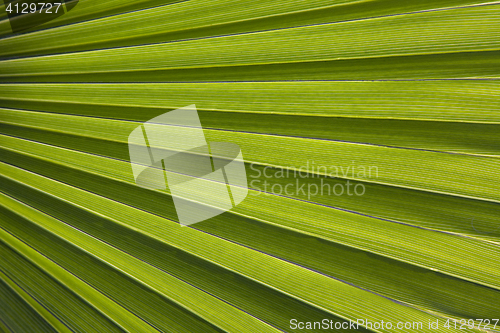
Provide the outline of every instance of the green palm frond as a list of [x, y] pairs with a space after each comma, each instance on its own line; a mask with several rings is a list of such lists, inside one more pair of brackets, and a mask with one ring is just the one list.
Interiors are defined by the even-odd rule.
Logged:
[[[500, 44], [500, 2], [453, 0], [417, 1], [376, 0], [254, 1], [232, 0], [144, 1], [110, 1], [80, 0], [76, 7], [52, 21], [12, 35], [4, 3], [0, 9], [0, 332], [268, 332], [295, 331], [290, 321], [342, 323], [365, 320], [357, 329], [339, 328], [330, 331], [389, 332], [436, 332], [428, 323], [439, 323], [439, 332], [462, 332], [460, 325], [474, 318], [473, 332], [500, 332], [494, 320], [500, 318]], [[128, 135], [144, 122], [159, 115], [195, 103], [207, 142], [233, 142], [241, 148], [246, 164], [249, 192], [247, 198], [232, 210], [188, 227], [180, 227], [171, 192], [137, 187], [130, 166]], [[364, 191], [339, 195], [329, 190], [347, 186]], [[391, 322], [395, 327], [376, 328], [365, 322]], [[396, 327], [396, 323], [423, 323], [421, 328]], [[322, 332], [321, 326], [302, 331]], [[291, 184], [292, 192], [282, 191]]]

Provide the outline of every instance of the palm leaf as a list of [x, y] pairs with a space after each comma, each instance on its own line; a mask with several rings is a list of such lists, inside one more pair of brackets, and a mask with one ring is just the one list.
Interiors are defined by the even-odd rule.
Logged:
[[[0, 16], [0, 249], [0, 330], [16, 332], [121, 332], [265, 332], [294, 331], [291, 322], [352, 321], [391, 322], [395, 327], [379, 328], [363, 323], [355, 331], [434, 332], [429, 323], [438, 323], [440, 332], [462, 331], [448, 320], [490, 319], [500, 318], [500, 236], [499, 65], [500, 4], [496, 2], [446, 0], [434, 1], [235, 1], [81, 1], [72, 11], [49, 22], [12, 36], [3, 4]], [[161, 114], [195, 102], [207, 140], [238, 143], [244, 155], [249, 183], [249, 196], [234, 209], [203, 222], [181, 229], [170, 190], [152, 190], [136, 186], [129, 163], [128, 134], [143, 122]], [[319, 192], [347, 184], [363, 188], [363, 195]], [[306, 191], [275, 191], [300, 182]], [[500, 325], [478, 326], [471, 331], [500, 331]], [[422, 328], [397, 328], [396, 323], [422, 323]], [[200, 192], [210, 196], [210, 182], [201, 186]]]

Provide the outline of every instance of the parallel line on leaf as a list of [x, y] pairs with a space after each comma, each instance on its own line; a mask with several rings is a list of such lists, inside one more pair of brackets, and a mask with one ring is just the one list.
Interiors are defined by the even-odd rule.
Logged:
[[[71, 184], [35, 173], [34, 173], [44, 178], [64, 184], [73, 188], [77, 188], [83, 191], [99, 196], [101, 195], [83, 188], [77, 187]], [[125, 203], [119, 202], [111, 198], [103, 197], [114, 202], [136, 209], [140, 211], [160, 217], [165, 218], [154, 213], [146, 211], [139, 207], [135, 207]], [[294, 227], [291, 228], [284, 225], [278, 225], [279, 227], [288, 229], [300, 233], [312, 235], [319, 238], [318, 234], [306, 232], [305, 230], [298, 229]], [[255, 216], [246, 215], [235, 211], [231, 211], [232, 214], [244, 216], [265, 223], [270, 223], [276, 225], [274, 222], [263, 220]], [[441, 271], [442, 273], [482, 285], [485, 284], [449, 272]], [[343, 242], [345, 241], [333, 240], [330, 238], [324, 238], [330, 241], [334, 241], [347, 246], [357, 248], [361, 250], [365, 250], [367, 249], [351, 244]], [[325, 205], [319, 205], [313, 202], [309, 202], [298, 200], [298, 202], [302, 202], [307, 204], [311, 204], [326, 208], [331, 208], [348, 213], [351, 212], [344, 210], [333, 207], [329, 207]], [[405, 261], [408, 263], [428, 269], [435, 270], [434, 268], [419, 264], [411, 261]], [[400, 258], [381, 253], [377, 254], [397, 260], [403, 260]], [[479, 243], [484, 242], [483, 240], [479, 240], [475, 238], [469, 238], [465, 236], [462, 238], [472, 240]], [[442, 233], [445, 235], [454, 236], [458, 236], [463, 237], [459, 235], [451, 233]], [[428, 231], [437, 231], [423, 228], [417, 227], [417, 229]], [[381, 221], [392, 222], [392, 221], [384, 219], [378, 219]], [[410, 226], [414, 227], [416, 226], [397, 223], [403, 226]], [[296, 200], [295, 198], [281, 197], [292, 200]], [[20, 167], [12, 165], [12, 167], [20, 168]], [[33, 173], [32, 171], [26, 170], [28, 172]], [[496, 288], [490, 285], [489, 285], [491, 288]], [[484, 245], [488, 244], [486, 241]], [[364, 217], [370, 217], [369, 215]]]
[[[304, 296], [295, 295], [298, 294], [296, 293], [302, 294], [301, 289], [294, 289], [294, 290], [293, 294], [288, 291], [282, 289], [282, 287], [277, 287], [279, 286], [274, 283], [278, 281], [276, 280], [275, 280], [271, 286], [268, 282], [259, 279], [255, 280], [256, 276], [251, 276], [247, 274], [250, 272], [246, 272], [244, 275], [248, 277], [248, 278], [257, 281], [255, 282], [263, 283], [268, 286], [268, 287], [289, 295], [289, 296], [294, 297], [294, 298], [299, 297], [300, 300], [313, 306], [318, 307], [326, 311], [330, 312], [332, 311], [331, 307], [330, 309], [325, 308], [321, 303], [324, 303], [325, 300], [323, 298], [319, 299], [316, 301], [311, 303], [311, 300], [306, 299], [313, 296], [313, 294], [306, 294], [310, 296], [307, 296], [304, 300]], [[214, 264], [221, 265], [227, 269], [233, 269], [224, 264], [220, 261], [222, 260], [221, 254], [225, 252], [218, 252], [219, 256], [217, 262], [215, 262], [208, 258], [203, 255], [199, 252], [203, 249], [201, 248], [199, 248], [197, 252], [192, 255], [200, 256], [206, 260], [211, 260]], [[315, 279], [319, 278], [318, 274], [317, 274], [313, 272], [312, 271], [299, 269], [302, 273], [300, 274], [304, 274], [308, 275], [313, 273], [316, 277]], [[228, 242], [220, 243], [219, 241], [215, 242], [216, 241], [212, 242], [213, 245], [220, 244], [220, 245], [224, 244], [231, 247], [236, 246], [236, 245], [230, 242]], [[247, 253], [247, 257], [249, 260], [251, 256], [256, 256], [260, 257], [262, 254], [257, 255], [258, 252], [254, 251], [252, 251]], [[106, 199], [99, 196], [92, 195], [94, 199], [101, 198], [98, 200], [105, 199], [108, 203], [108, 204], [112, 202], [111, 200]], [[250, 275], [255, 275], [255, 274], [259, 275], [264, 272], [256, 271], [252, 270], [252, 274]], [[182, 231], [184, 232], [188, 232], [191, 234], [188, 230], [193, 230], [195, 229], [187, 228], [183, 228]], [[274, 263], [277, 265], [282, 265], [286, 263], [282, 261], [278, 261]], [[139, 232], [145, 232], [149, 234], [151, 236], [155, 238], [158, 238], [158, 236], [151, 235], [149, 232], [142, 230]], [[179, 242], [180, 241], [188, 241], [188, 239], [184, 238], [177, 238]], [[169, 228], [171, 233], [172, 232], [179, 232], [174, 228]], [[293, 264], [290, 268], [294, 267], [294, 270], [300, 268], [294, 265]], [[75, 188], [71, 191], [75, 190], [78, 191], [82, 191], [82, 196], [85, 191], [83, 191]], [[271, 257], [267, 256], [265, 256], [266, 260], [271, 260]], [[125, 222], [126, 221], [116, 221], [116, 222], [121, 224]], [[146, 214], [150, 216], [150, 220], [154, 215], [150, 214]], [[115, 210], [113, 210], [114, 212], [119, 214], [119, 211]], [[329, 279], [324, 281], [331, 281], [333, 284], [333, 280]], [[406, 312], [411, 310], [408, 307], [405, 311]], [[89, 210], [89, 208], [85, 207], [81, 207], [84, 209]], [[363, 299], [369, 298], [366, 294]], [[415, 318], [419, 316], [415, 313], [414, 312]], [[192, 239], [189, 239], [190, 242], [196, 240]], [[121, 207], [125, 207], [125, 205], [120, 204]], [[139, 213], [138, 209], [133, 211]], [[279, 276], [274, 278], [280, 280]], [[240, 250], [241, 250], [241, 246], [237, 246]], [[112, 218], [114, 217], [108, 216], [108, 218]], [[166, 238], [161, 241], [166, 241]], [[242, 275], [243, 272], [238, 273]], [[264, 260], [264, 257], [261, 259], [260, 260]], [[31, 171], [27, 173], [31, 174]], [[192, 234], [193, 237], [196, 234]], [[210, 249], [202, 248], [206, 250]], [[337, 312], [336, 315], [340, 315]], [[65, 199], [60, 198], [64, 201]], [[197, 234], [200, 235], [201, 237], [201, 234]], [[171, 244], [174, 245], [175, 247], [175, 244]], [[190, 250], [185, 249], [188, 251]], [[340, 316], [343, 317], [341, 314]], [[344, 318], [349, 319], [345, 317], [344, 317]], [[68, 185], [63, 185], [66, 186]], [[232, 244], [234, 245], [229, 245]], [[263, 268], [265, 267], [264, 265]], [[296, 280], [299, 281], [301, 280]]]

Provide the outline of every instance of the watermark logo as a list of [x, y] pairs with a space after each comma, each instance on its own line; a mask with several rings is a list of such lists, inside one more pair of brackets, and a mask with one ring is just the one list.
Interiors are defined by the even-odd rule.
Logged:
[[471, 226], [474, 231], [481, 234], [486, 235], [491, 235], [499, 232], [500, 230], [500, 226], [496, 226], [496, 228], [492, 229], [491, 224], [487, 223], [480, 223], [479, 221], [475, 221], [475, 218], [471, 218]]
[[364, 182], [369, 181], [375, 181], [378, 177], [378, 167], [373, 165], [366, 165], [356, 164], [353, 160], [351, 165], [326, 165], [318, 164], [313, 161], [308, 160], [307, 164], [299, 167], [293, 166], [264, 166], [252, 163], [250, 166], [251, 171], [248, 177], [252, 178], [249, 183], [250, 188], [256, 190], [251, 194], [256, 195], [275, 195], [291, 197], [297, 197], [302, 199], [311, 200], [315, 197], [336, 196], [354, 196], [359, 197], [365, 195], [366, 189]]
[[227, 211], [239, 204], [248, 194], [247, 178], [244, 161], [239, 146], [233, 143], [225, 142], [213, 142], [207, 143], [195, 105], [191, 105], [165, 113], [146, 122], [132, 131], [128, 139], [130, 159], [136, 184], [142, 187], [153, 189], [164, 189], [168, 187], [172, 195], [180, 224], [184, 226], [200, 222]]

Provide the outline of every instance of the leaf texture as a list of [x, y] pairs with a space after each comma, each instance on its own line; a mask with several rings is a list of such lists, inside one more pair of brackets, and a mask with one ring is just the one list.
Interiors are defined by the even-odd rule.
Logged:
[[[476, 319], [472, 332], [500, 332], [500, 325], [478, 326], [478, 320], [500, 318], [500, 138], [500, 47], [500, 3], [457, 0], [413, 1], [378, 0], [296, 1], [191, 0], [185, 1], [80, 1], [74, 9], [54, 20], [12, 35], [4, 2], [0, 11], [0, 332], [294, 332], [292, 322], [328, 322], [342, 332], [435, 332], [428, 323], [438, 323], [440, 332], [462, 332], [452, 321]], [[250, 192], [244, 201], [226, 213], [187, 227], [180, 226], [171, 188], [155, 190], [137, 186], [131, 169], [128, 134], [153, 117], [195, 103], [207, 142], [233, 142], [242, 149]], [[213, 179], [200, 184], [199, 193], [210, 197]], [[397, 323], [423, 323], [421, 328], [398, 327]], [[391, 322], [393, 327], [374, 327], [366, 322]], [[354, 331], [341, 325], [364, 320]], [[315, 325], [307, 332], [325, 331]]]

